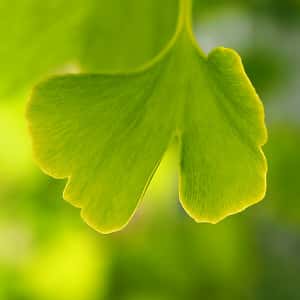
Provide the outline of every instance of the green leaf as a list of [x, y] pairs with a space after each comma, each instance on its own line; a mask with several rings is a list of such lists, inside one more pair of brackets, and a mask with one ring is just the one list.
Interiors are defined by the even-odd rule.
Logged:
[[196, 221], [214, 223], [259, 201], [264, 197], [266, 186], [266, 163], [261, 147], [266, 141], [263, 107], [244, 71], [239, 56], [232, 50], [221, 48], [215, 49], [207, 58], [198, 47], [192, 33], [190, 21], [191, 0], [181, 0], [177, 29], [171, 41], [155, 59], [135, 72], [110, 74], [72, 75], [53, 78], [38, 85], [33, 92], [27, 113], [36, 160], [46, 173], [57, 178], [69, 178], [64, 194], [65, 199], [81, 209], [83, 219], [91, 226], [100, 232], [107, 233], [121, 229], [126, 225], [133, 214], [169, 144], [175, 137], [180, 141], [181, 153], [180, 199], [184, 208]]
[[256, 94], [244, 72], [238, 55], [230, 49], [218, 48], [211, 53], [206, 60], [198, 60], [198, 67], [195, 59], [194, 65], [193, 86], [186, 93], [185, 121], [183, 126], [182, 143], [181, 190], [181, 200], [183, 205], [193, 218], [200, 222], [209, 222], [216, 223], [226, 216], [240, 211], [262, 199], [265, 193], [265, 185], [266, 164], [264, 156], [260, 148], [266, 141], [266, 131], [264, 127], [263, 109]]
[[[127, 222], [167, 147], [171, 136], [175, 117], [174, 113], [170, 113], [164, 118], [156, 119], [167, 111], [176, 111], [170, 103], [161, 104], [160, 86], [155, 89], [160, 69], [157, 67], [152, 70], [141, 74], [112, 76], [92, 75], [71, 76], [53, 79], [38, 87], [35, 92], [29, 114], [29, 118], [33, 120], [32, 133], [39, 141], [36, 149], [36, 156], [47, 173], [59, 178], [71, 175], [63, 197], [78, 207], [83, 207], [82, 214], [87, 221], [103, 231], [118, 229]], [[42, 145], [48, 144], [45, 149]]]

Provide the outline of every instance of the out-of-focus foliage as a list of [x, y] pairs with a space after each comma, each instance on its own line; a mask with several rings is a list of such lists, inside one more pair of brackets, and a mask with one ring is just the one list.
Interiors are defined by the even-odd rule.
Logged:
[[82, 31], [82, 49], [79, 58], [84, 71], [100, 72], [111, 72], [132, 70], [144, 64], [159, 53], [175, 32], [179, 4], [179, 0], [163, 0], [163, 10], [161, 0], [125, 0], [100, 0], [89, 0], [93, 1], [93, 5], [88, 16], [88, 21], [83, 24]]
[[273, 128], [270, 134], [269, 144], [267, 145], [266, 149], [269, 159], [269, 173], [268, 184], [269, 186], [268, 201], [272, 201], [272, 213], [278, 218], [291, 223], [300, 225], [300, 220], [299, 216], [300, 210], [300, 203], [295, 199], [298, 199], [300, 190], [299, 183], [300, 157], [300, 127], [296, 127], [293, 125], [288, 126], [280, 124]]
[[249, 77], [252, 81], [258, 93], [262, 92], [262, 93], [270, 91], [276, 85], [281, 83], [281, 84], [289, 79], [289, 74], [285, 67], [287, 61], [283, 58], [278, 55], [278, 51], [272, 51], [272, 49], [266, 48], [268, 49], [253, 48], [245, 51], [243, 57], [246, 70]]
[[248, 10], [252, 14], [254, 18], [267, 17], [283, 25], [295, 25], [299, 24], [300, 8], [300, 2], [297, 0], [285, 0], [287, 1], [279, 0], [212, 0], [207, 3], [204, 1], [199, 0], [195, 0], [195, 15], [197, 16], [201, 15], [212, 14], [217, 11], [225, 10], [229, 7], [231, 8], [233, 7], [241, 9]]
[[[31, 159], [23, 113], [24, 97], [1, 97], [0, 112], [0, 204], [0, 300], [41, 300], [51, 296], [56, 299], [74, 299], [74, 291], [87, 300], [116, 299], [120, 300], [219, 299], [300, 300], [299, 278], [300, 268], [299, 150], [300, 124], [299, 90], [300, 38], [299, 17], [299, 1], [256, 1], [256, 9], [250, 5], [254, 1], [210, 1], [194, 0], [202, 6], [195, 18], [195, 24], [201, 45], [207, 48], [218, 45], [234, 47], [244, 56], [249, 74], [253, 80], [257, 80], [259, 91], [265, 101], [270, 140], [266, 148], [269, 164], [268, 192], [266, 200], [246, 213], [230, 219], [216, 226], [196, 225], [186, 217], [176, 202], [177, 195], [174, 158], [169, 155], [156, 176], [143, 204], [133, 221], [124, 232], [108, 237], [100, 236], [81, 223], [76, 210], [63, 201], [60, 194], [65, 182], [56, 182], [37, 172]], [[41, 78], [50, 72], [67, 72], [74, 61], [44, 69], [38, 75], [35, 70], [36, 63], [43, 64], [37, 55], [26, 67], [33, 70], [36, 76], [30, 78], [32, 72], [26, 72], [28, 79], [23, 83], [16, 79], [13, 89], [15, 96], [26, 87], [26, 93], [37, 76]], [[25, 24], [25, 19], [13, 18], [19, 14], [15, 13], [10, 15], [6, 14], [6, 27], [0, 29], [1, 37], [9, 35], [14, 23]], [[1, 96], [12, 88], [2, 82], [11, 82], [12, 76], [1, 71]], [[9, 57], [15, 56], [19, 62], [18, 54], [26, 49], [25, 43], [19, 43], [18, 47], [10, 47]], [[23, 1], [14, 0], [6, 3], [10, 11]], [[54, 50], [46, 47], [43, 57], [49, 57]], [[55, 2], [45, 0], [38, 3], [48, 6]], [[49, 292], [49, 283], [56, 287]], [[12, 64], [16, 77], [18, 68]], [[265, 61], [266, 51], [270, 54]], [[1, 64], [6, 60], [1, 56]], [[70, 5], [69, 12], [74, 12]], [[49, 20], [52, 13], [49, 9]]]
[[71, 6], [69, 1], [56, 0], [50, 1], [24, 0], [0, 0], [0, 34], [1, 38], [0, 51], [0, 64], [1, 68], [0, 83], [0, 101], [6, 97], [16, 95], [33, 85], [35, 81], [41, 79], [51, 73], [66, 72], [77, 72], [79, 67], [87, 71], [106, 71], [130, 69], [137, 67], [158, 53], [173, 33], [177, 14], [177, 0], [164, 0], [164, 10], [158, 9], [161, 5], [159, 0], [150, 1], [130, 0], [125, 1], [119, 0], [73, 0]]

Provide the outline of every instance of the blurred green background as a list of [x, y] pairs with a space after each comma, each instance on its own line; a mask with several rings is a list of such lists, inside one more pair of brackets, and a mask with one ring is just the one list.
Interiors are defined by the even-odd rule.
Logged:
[[300, 101], [299, 97], [300, 77], [300, 0], [294, 0], [194, 0], [194, 29], [202, 48], [207, 52], [219, 45], [235, 48], [242, 56], [247, 72], [254, 83], [265, 104], [269, 141], [265, 149], [269, 163], [268, 192], [264, 201], [242, 213], [231, 217], [217, 225], [195, 224], [183, 211], [178, 202], [176, 148], [170, 149], [160, 167], [140, 208], [131, 223], [121, 232], [106, 236], [94, 232], [79, 218], [79, 211], [62, 200], [63, 181], [54, 180], [41, 173], [33, 161], [24, 115], [25, 105], [31, 89], [36, 82], [52, 74], [85, 71], [110, 71], [134, 69], [156, 55], [171, 36], [176, 22], [177, 0], [70, 0], [0, 0], [0, 202], [0, 300], [96, 300], [108, 299], [112, 300], [239, 299], [300, 299]]

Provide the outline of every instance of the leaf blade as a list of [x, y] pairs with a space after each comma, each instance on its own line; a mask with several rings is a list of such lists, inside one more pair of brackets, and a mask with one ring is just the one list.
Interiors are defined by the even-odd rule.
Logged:
[[198, 222], [217, 223], [229, 215], [239, 212], [263, 199], [266, 191], [266, 179], [267, 165], [261, 147], [266, 142], [267, 136], [264, 121], [264, 113], [262, 104], [244, 71], [238, 55], [231, 50], [218, 48], [209, 55], [206, 61], [200, 61], [200, 67], [202, 74], [197, 75], [201, 82], [198, 86], [195, 84], [189, 100], [193, 102], [186, 110], [186, 115], [190, 116], [185, 123], [186, 127], [182, 137], [182, 154], [180, 188], [181, 202], [186, 211]]
[[[128, 75], [92, 75], [68, 76], [55, 78], [37, 87], [32, 97], [27, 114], [34, 143], [36, 157], [43, 170], [52, 176], [60, 178], [68, 177], [69, 180], [64, 192], [64, 198], [75, 206], [82, 208], [81, 214], [86, 222], [102, 233], [107, 233], [121, 229], [126, 225], [133, 214], [161, 159], [172, 137], [176, 112], [168, 103], [161, 105], [159, 96], [160, 92], [159, 87], [155, 88], [159, 74], [159, 65], [145, 72]], [[157, 115], [163, 115], [165, 118], [157, 119]]]

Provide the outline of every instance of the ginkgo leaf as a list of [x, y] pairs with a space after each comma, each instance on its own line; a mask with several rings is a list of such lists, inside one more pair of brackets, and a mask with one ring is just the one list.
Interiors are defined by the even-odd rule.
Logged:
[[[159, 69], [157, 65], [153, 70], [141, 74], [112, 76], [92, 75], [81, 75], [53, 79], [40, 86], [35, 90], [31, 107], [29, 113], [29, 117], [34, 123], [31, 128], [33, 136], [40, 141], [36, 146], [36, 156], [42, 167], [48, 173], [59, 178], [70, 176], [69, 181], [64, 193], [64, 198], [79, 207], [83, 207], [82, 214], [87, 221], [101, 231], [105, 232], [120, 228], [126, 223], [131, 215], [158, 165], [167, 147], [172, 134], [176, 109], [171, 102], [161, 103], [161, 95], [164, 87], [158, 83]], [[42, 147], [47, 142], [47, 148]]]
[[87, 223], [100, 232], [107, 233], [118, 230], [125, 226], [133, 214], [170, 142], [176, 136], [180, 143], [181, 153], [180, 199], [184, 208], [196, 221], [215, 223], [228, 215], [238, 212], [262, 199], [266, 188], [266, 163], [261, 147], [266, 141], [263, 106], [243, 69], [239, 56], [232, 50], [221, 48], [215, 50], [206, 57], [198, 47], [192, 33], [190, 21], [191, 0], [181, 0], [177, 29], [174, 36], [164, 50], [150, 63], [135, 72], [119, 74], [72, 75], [53, 78], [38, 85], [33, 92], [27, 113], [36, 159], [43, 170], [53, 177], [69, 179], [64, 192], [64, 198], [82, 210], [82, 216]]
[[190, 89], [186, 100], [185, 119], [182, 136], [181, 193], [181, 200], [183, 205], [193, 218], [200, 222], [209, 222], [216, 223], [228, 215], [238, 212], [260, 200], [264, 197], [266, 186], [265, 180], [266, 166], [265, 158], [260, 148], [266, 141], [266, 131], [264, 127], [263, 109], [253, 88], [245, 75], [239, 56], [231, 50], [220, 48], [215, 50], [209, 55], [204, 68], [195, 64], [197, 72], [193, 77], [198, 79]]

